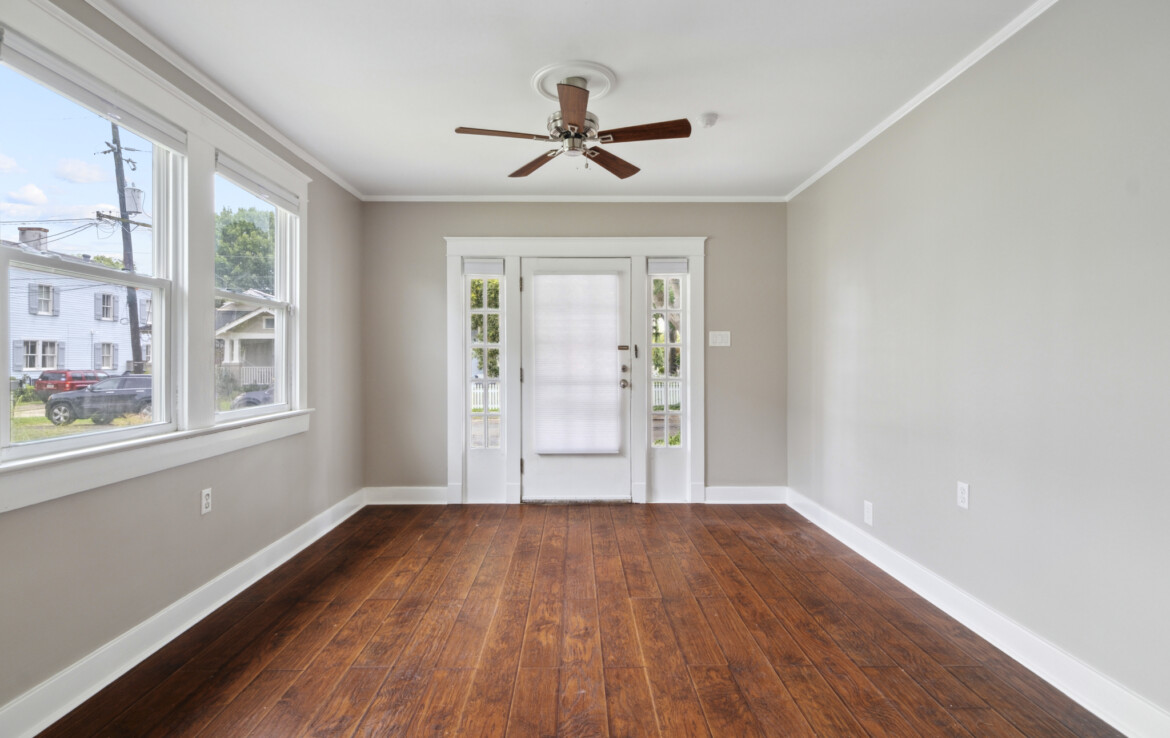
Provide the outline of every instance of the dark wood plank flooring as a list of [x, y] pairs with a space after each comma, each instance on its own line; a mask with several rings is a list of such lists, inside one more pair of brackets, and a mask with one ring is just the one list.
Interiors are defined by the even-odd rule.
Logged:
[[1074, 702], [785, 506], [517, 506], [367, 507], [196, 625], [46, 730], [43, 736], [387, 736], [391, 735], [540, 736], [886, 736], [1101, 736], [1118, 734]]

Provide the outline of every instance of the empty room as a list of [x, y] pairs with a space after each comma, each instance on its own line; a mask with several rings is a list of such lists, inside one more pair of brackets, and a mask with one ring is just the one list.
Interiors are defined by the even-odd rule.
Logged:
[[0, 358], [8, 363], [8, 400], [0, 404], [0, 736], [1170, 736], [1170, 493], [1170, 207], [1170, 5], [1163, 0], [888, 0], [599, 3], [560, 7], [523, 0], [424, 3], [129, 0], [0, 0]]

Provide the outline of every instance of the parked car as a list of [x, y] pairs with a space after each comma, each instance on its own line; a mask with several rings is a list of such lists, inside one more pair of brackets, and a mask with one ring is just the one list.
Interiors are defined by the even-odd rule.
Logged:
[[263, 405], [268, 405], [274, 403], [274, 385], [271, 385], [264, 389], [245, 392], [238, 395], [232, 400], [231, 409], [238, 409]]
[[34, 388], [36, 393], [41, 400], [45, 401], [52, 395], [56, 393], [82, 389], [110, 376], [105, 372], [92, 370], [49, 370], [42, 372], [35, 381]]
[[111, 423], [115, 417], [132, 414], [137, 414], [150, 417], [152, 410], [152, 375], [124, 375], [105, 379], [80, 390], [61, 392], [52, 395], [46, 404], [45, 416], [55, 425], [67, 425], [78, 419], [90, 418], [94, 424], [103, 425]]

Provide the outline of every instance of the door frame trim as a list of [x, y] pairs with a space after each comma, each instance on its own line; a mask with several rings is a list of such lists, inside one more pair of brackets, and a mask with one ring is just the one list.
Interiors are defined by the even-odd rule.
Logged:
[[[463, 258], [504, 258], [503, 288], [505, 304], [504, 435], [505, 475], [500, 489], [475, 501], [519, 503], [521, 490], [520, 385], [519, 381], [521, 316], [519, 282], [521, 257], [564, 258], [614, 257], [631, 259], [631, 316], [646, 299], [646, 257], [687, 257], [691, 289], [690, 366], [692, 401], [687, 418], [689, 429], [688, 460], [688, 502], [705, 502], [704, 329], [704, 261], [706, 236], [699, 236], [661, 237], [446, 237], [447, 270], [447, 500], [451, 505], [467, 502], [465, 432]], [[648, 455], [645, 372], [636, 369], [644, 366], [647, 354], [645, 350], [632, 366], [637, 380], [631, 400], [631, 492], [634, 503], [647, 503]], [[646, 321], [631, 321], [631, 341], [648, 349]]]

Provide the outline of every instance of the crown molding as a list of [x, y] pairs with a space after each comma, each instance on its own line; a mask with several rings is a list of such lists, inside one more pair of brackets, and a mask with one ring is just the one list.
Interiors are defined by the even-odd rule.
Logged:
[[[367, 198], [359, 190], [329, 167], [266, 120], [209, 76], [164, 43], [132, 18], [106, 0], [85, 0], [85, 2], [135, 39], [213, 95], [231, 109], [306, 163], [322, 173], [353, 196], [364, 202]], [[113, 47], [108, 40], [63, 11], [58, 10], [58, 15], [70, 21], [89, 36]], [[141, 61], [121, 49], [117, 49], [121, 55], [144, 67]], [[196, 100], [192, 102], [206, 108]], [[162, 78], [155, 73], [156, 78]]]
[[790, 201], [834, 169], [886, 130], [892, 126], [1034, 20], [1055, 4], [1059, 0], [1038, 0], [985, 42], [853, 144], [843, 151], [810, 177], [786, 195], [785, 201]]
[[411, 202], [416, 203], [481, 202], [528, 203], [782, 203], [787, 202], [787, 197], [766, 195], [754, 196], [651, 196], [561, 195], [530, 195], [526, 196], [494, 195], [458, 195], [454, 196], [432, 195], [380, 195], [362, 198], [366, 202]]

